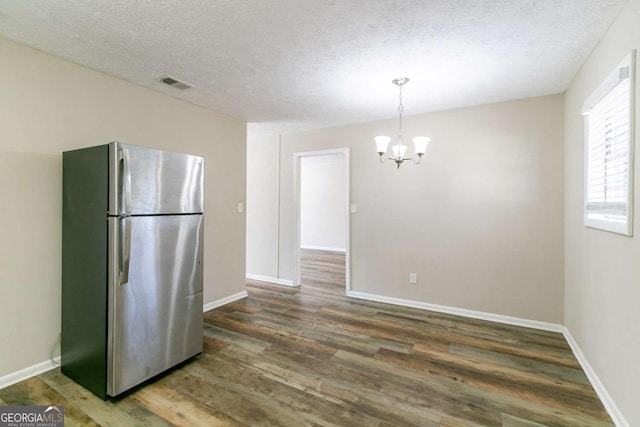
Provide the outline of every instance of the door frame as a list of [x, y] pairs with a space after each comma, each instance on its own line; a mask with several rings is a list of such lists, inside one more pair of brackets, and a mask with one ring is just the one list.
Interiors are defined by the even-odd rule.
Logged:
[[300, 254], [301, 234], [300, 226], [301, 222], [301, 200], [300, 196], [301, 186], [301, 158], [308, 157], [341, 154], [344, 160], [345, 182], [344, 180], [345, 192], [345, 204], [343, 208], [346, 214], [345, 257], [345, 287], [346, 291], [351, 291], [350, 268], [350, 181], [350, 148], [337, 148], [324, 150], [293, 153], [293, 189], [294, 195], [293, 199], [294, 213], [294, 252], [293, 256], [294, 262], [294, 286], [300, 286], [301, 282]]

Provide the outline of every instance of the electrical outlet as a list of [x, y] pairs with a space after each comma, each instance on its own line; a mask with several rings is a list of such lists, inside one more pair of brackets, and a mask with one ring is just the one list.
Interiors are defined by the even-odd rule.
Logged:
[[416, 273], [410, 273], [409, 276], [409, 284], [413, 285], [417, 285], [418, 278]]

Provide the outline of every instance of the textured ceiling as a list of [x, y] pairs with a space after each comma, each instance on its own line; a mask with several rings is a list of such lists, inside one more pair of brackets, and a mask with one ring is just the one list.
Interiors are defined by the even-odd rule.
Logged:
[[[249, 135], [277, 134], [392, 117], [396, 114], [397, 88], [390, 83], [395, 76], [408, 76], [412, 80], [404, 89], [405, 115], [562, 92], [620, 11], [626, 0], [188, 0], [0, 0], [0, 35], [63, 58], [249, 122]], [[193, 84], [194, 88], [182, 92], [158, 82], [159, 77], [168, 74]]]

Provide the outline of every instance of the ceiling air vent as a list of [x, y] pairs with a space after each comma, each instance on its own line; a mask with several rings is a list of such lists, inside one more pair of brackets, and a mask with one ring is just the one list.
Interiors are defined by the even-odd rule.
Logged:
[[168, 76], [165, 76], [161, 77], [160, 81], [168, 85], [181, 90], [185, 90], [193, 87], [193, 85], [187, 83], [179, 80], [173, 77], [166, 75]]

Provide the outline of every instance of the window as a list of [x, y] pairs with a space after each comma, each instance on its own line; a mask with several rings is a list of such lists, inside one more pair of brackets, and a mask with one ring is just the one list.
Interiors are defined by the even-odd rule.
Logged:
[[634, 120], [634, 67], [635, 51], [632, 51], [620, 65], [616, 67], [585, 102], [583, 108], [585, 119], [585, 202], [584, 222], [586, 226], [632, 236], [633, 207], [632, 200]]

